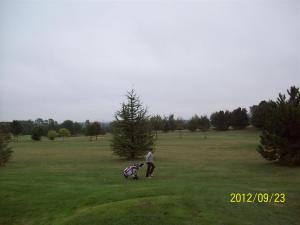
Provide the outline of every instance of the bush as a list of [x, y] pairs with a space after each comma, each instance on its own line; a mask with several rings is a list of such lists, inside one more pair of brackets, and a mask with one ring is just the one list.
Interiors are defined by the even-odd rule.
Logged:
[[64, 139], [64, 137], [69, 137], [71, 135], [70, 131], [66, 128], [60, 128], [59, 131], [59, 136], [63, 137], [63, 141]]
[[58, 135], [56, 131], [55, 130], [51, 130], [47, 132], [49, 133], [47, 135], [50, 140], [54, 140]]
[[4, 130], [0, 129], [0, 166], [4, 166], [10, 158], [13, 151], [12, 152], [11, 147], [8, 147], [8, 145], [11, 139], [11, 137], [10, 133], [5, 132]]
[[282, 164], [289, 165], [300, 165], [300, 95], [299, 88], [292, 87], [287, 91], [290, 99], [287, 99], [285, 95], [280, 94], [277, 100], [274, 104], [273, 109], [269, 111], [264, 124], [263, 132], [260, 138], [261, 145], [258, 146], [258, 151], [265, 159], [270, 160], [275, 160]]
[[31, 138], [31, 139], [36, 141], [40, 141], [43, 134], [43, 129], [40, 127], [34, 127], [32, 131]]
[[188, 130], [191, 130], [189, 131], [194, 132], [198, 129], [199, 125], [199, 117], [196, 115], [195, 115], [188, 121], [187, 126]]

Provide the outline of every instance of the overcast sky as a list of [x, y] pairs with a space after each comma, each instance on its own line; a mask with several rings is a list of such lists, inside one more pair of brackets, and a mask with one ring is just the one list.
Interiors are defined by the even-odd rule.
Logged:
[[292, 85], [300, 86], [300, 0], [243, 0], [161, 1], [45, 1], [24, 1], [0, 0], [0, 121], [8, 121], [16, 119], [52, 118], [61, 122], [66, 119], [81, 121], [89, 120], [109, 121], [125, 99], [126, 91], [134, 87], [151, 114], [173, 114], [187, 119], [196, 113], [200, 115], [208, 115], [217, 110], [226, 109], [230, 110], [240, 107], [248, 107], [262, 100], [275, 99], [279, 92], [283, 92]]

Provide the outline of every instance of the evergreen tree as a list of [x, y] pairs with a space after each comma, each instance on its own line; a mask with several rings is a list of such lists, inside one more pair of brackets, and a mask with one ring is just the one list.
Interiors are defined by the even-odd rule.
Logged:
[[282, 164], [289, 165], [300, 165], [300, 95], [299, 88], [292, 86], [288, 92], [289, 98], [287, 99], [285, 95], [280, 94], [272, 110], [270, 110], [266, 117], [262, 134], [260, 137], [260, 141], [261, 145], [258, 146], [258, 151], [265, 159], [270, 160], [275, 160]]
[[199, 120], [199, 129], [204, 132], [208, 130], [210, 127], [210, 122], [208, 118], [206, 117], [208, 116], [201, 116]]
[[176, 131], [177, 129], [179, 133], [179, 137], [182, 138], [182, 130], [186, 129], [185, 128], [185, 123], [184, 119], [180, 118], [177, 118], [175, 121], [176, 127]]
[[94, 128], [95, 128], [93, 125], [88, 122], [89, 123], [86, 122], [85, 130], [85, 134], [86, 136], [90, 136], [90, 141], [92, 141], [92, 136], [94, 136], [95, 132]]
[[270, 113], [272, 113], [273, 109], [276, 107], [276, 103], [274, 101], [270, 101], [266, 102], [267, 101], [262, 101], [258, 104], [260, 105], [255, 105], [251, 107], [250, 106], [251, 118], [251, 124], [255, 127], [261, 129], [262, 129], [266, 128], [266, 124], [267, 118]]
[[12, 152], [11, 147], [8, 146], [9, 143], [11, 139], [11, 135], [5, 131], [6, 130], [0, 128], [0, 167], [5, 165], [11, 156]]
[[169, 121], [167, 117], [165, 115], [164, 118], [162, 122], [163, 126], [162, 124], [163, 128], [163, 132], [169, 132], [170, 130]]
[[142, 104], [139, 98], [136, 94], [134, 90], [132, 90], [126, 94], [127, 102], [122, 104], [121, 108], [115, 115], [115, 120], [112, 126], [112, 133], [113, 137], [112, 142], [112, 147], [114, 154], [124, 157], [128, 159], [133, 159], [143, 155], [152, 147], [154, 143], [154, 139], [152, 133], [152, 128], [147, 114], [147, 110], [143, 108]]
[[197, 130], [199, 126], [199, 119], [198, 115], [194, 115], [188, 122], [187, 124], [187, 128], [191, 131], [193, 132]]
[[101, 124], [98, 122], [93, 122], [92, 125], [91, 124], [93, 134], [96, 138], [97, 141], [98, 134], [99, 135], [103, 133], [102, 131]]
[[228, 129], [230, 125], [230, 115], [229, 111], [223, 112], [225, 111], [220, 111], [212, 114], [210, 118], [211, 122], [211, 123], [215, 128], [217, 130], [221, 130], [223, 131], [228, 130]]
[[241, 109], [240, 107], [234, 110], [230, 113], [230, 120], [231, 126], [235, 129], [242, 129], [247, 128], [245, 127], [249, 125], [249, 118], [247, 114], [247, 110], [245, 108]]
[[168, 124], [169, 130], [174, 131], [176, 128], [176, 120], [175, 122], [174, 114], [170, 114], [168, 118]]
[[18, 140], [18, 136], [22, 133], [23, 129], [23, 128], [20, 122], [16, 120], [12, 120], [14, 121], [11, 123], [11, 131], [13, 135], [17, 138], [17, 142]]

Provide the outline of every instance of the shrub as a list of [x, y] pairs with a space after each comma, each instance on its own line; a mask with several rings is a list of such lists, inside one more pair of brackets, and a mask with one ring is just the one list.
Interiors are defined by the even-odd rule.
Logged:
[[0, 166], [4, 166], [8, 161], [10, 158], [13, 151], [11, 149], [8, 145], [11, 140], [11, 136], [10, 133], [5, 132], [4, 130], [0, 129]]
[[49, 133], [47, 135], [50, 140], [54, 140], [58, 135], [56, 131], [55, 130], [51, 130], [47, 132]]
[[37, 126], [33, 128], [31, 136], [31, 139], [36, 141], [40, 141], [43, 134], [43, 129], [41, 127]]

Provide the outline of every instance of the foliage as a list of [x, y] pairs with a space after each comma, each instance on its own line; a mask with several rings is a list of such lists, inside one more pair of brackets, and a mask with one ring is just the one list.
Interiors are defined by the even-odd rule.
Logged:
[[210, 120], [206, 117], [208, 116], [201, 116], [199, 119], [199, 129], [202, 131], [207, 131], [210, 127]]
[[70, 134], [73, 135], [74, 133], [74, 122], [70, 120], [66, 120], [61, 124], [61, 128], [65, 128], [69, 130]]
[[82, 124], [77, 122], [74, 122], [74, 127], [73, 125], [74, 130], [74, 134], [81, 134], [82, 132]]
[[274, 109], [275, 107], [276, 109], [276, 104], [274, 101], [270, 101], [266, 102], [267, 101], [262, 101], [257, 105], [252, 105], [254, 106], [250, 107], [251, 117], [251, 124], [255, 127], [261, 129], [267, 128], [265, 123], [268, 121], [268, 115], [271, 114]]
[[56, 121], [52, 119], [48, 119], [48, 125], [47, 129], [48, 131], [51, 130], [58, 130], [59, 129], [59, 125], [58, 125], [57, 121]]
[[47, 135], [50, 140], [54, 140], [58, 135], [56, 131], [54, 130], [49, 130]]
[[143, 108], [142, 104], [139, 98], [136, 94], [134, 90], [132, 90], [126, 94], [127, 102], [122, 104], [122, 108], [115, 114], [115, 120], [113, 123], [112, 133], [113, 135], [112, 144], [111, 144], [114, 154], [119, 155], [117, 156], [125, 157], [129, 159], [133, 159], [145, 154], [152, 147], [154, 143], [152, 132], [152, 128], [147, 114], [147, 110]]
[[230, 113], [230, 122], [231, 126], [235, 129], [245, 129], [249, 124], [249, 118], [247, 114], [247, 110], [244, 108], [240, 108], [240, 107], [234, 110]]
[[6, 131], [0, 128], [0, 167], [5, 165], [8, 161], [10, 158], [13, 151], [11, 149], [8, 145], [11, 140], [11, 136], [10, 133], [4, 132]]
[[40, 141], [42, 136], [43, 136], [43, 129], [39, 126], [35, 126], [32, 131], [31, 138], [31, 139], [36, 141]]
[[266, 117], [266, 121], [264, 123], [263, 133], [260, 137], [260, 141], [261, 145], [258, 146], [258, 151], [265, 159], [270, 160], [275, 160], [282, 164], [289, 165], [300, 165], [300, 94], [299, 89], [293, 86], [288, 91], [288, 98], [284, 95], [280, 93], [274, 106], [269, 112]]
[[193, 132], [197, 130], [199, 126], [199, 119], [198, 115], [194, 115], [188, 122], [187, 124], [187, 128], [191, 131]]
[[12, 120], [14, 121], [11, 123], [11, 131], [13, 135], [17, 137], [18, 140], [18, 136], [22, 133], [23, 129], [23, 128], [20, 122], [16, 120]]
[[160, 115], [156, 115], [154, 117], [153, 115], [150, 119], [150, 122], [152, 127], [155, 132], [156, 137], [157, 137], [157, 133], [159, 130], [163, 130], [164, 126], [164, 122], [161, 116]]
[[185, 128], [185, 123], [184, 119], [180, 118], [178, 118], [175, 120], [176, 130], [184, 130]]
[[225, 111], [220, 111], [212, 114], [210, 118], [211, 122], [211, 123], [215, 128], [217, 130], [221, 130], [223, 131], [228, 130], [228, 129], [230, 125], [230, 115], [229, 111], [223, 112]]
[[59, 136], [64, 138], [63, 139], [63, 141], [65, 137], [67, 137], [71, 136], [71, 135], [70, 131], [66, 128], [60, 128], [58, 134], [59, 132]]
[[164, 118], [162, 122], [162, 128], [163, 132], [169, 132], [170, 131], [169, 120], [168, 122], [168, 117], [164, 116]]
[[176, 120], [175, 122], [174, 114], [170, 114], [168, 118], [168, 124], [169, 130], [174, 131], [176, 128]]
[[102, 128], [100, 123], [98, 122], [93, 122], [92, 124], [88, 123], [86, 127], [86, 133], [84, 133], [88, 136], [95, 136], [97, 141], [97, 139], [98, 135], [105, 134], [105, 132]]

